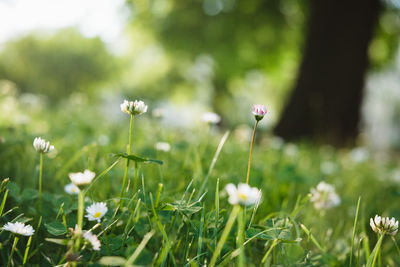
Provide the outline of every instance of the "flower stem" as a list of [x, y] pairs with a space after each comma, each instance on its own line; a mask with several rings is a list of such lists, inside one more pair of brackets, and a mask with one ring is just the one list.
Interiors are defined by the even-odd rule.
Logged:
[[244, 239], [245, 219], [245, 210], [241, 209], [240, 210], [237, 217], [238, 223], [238, 232], [237, 243], [237, 247], [240, 251], [239, 252], [237, 263], [237, 266], [239, 267], [243, 267], [245, 266], [245, 262], [244, 245], [243, 247]]
[[[127, 182], [127, 178], [129, 166], [129, 159], [126, 159], [126, 161], [124, 173], [120, 195], [120, 208], [123, 204], [123, 200], [126, 182]], [[129, 141], [126, 153], [129, 155], [130, 153], [131, 155], [132, 137], [133, 127], [133, 123], [134, 115], [131, 115], [130, 121], [129, 136]]]
[[39, 211], [41, 214], [42, 210], [42, 182], [43, 164], [43, 153], [40, 153], [40, 158], [39, 175], [39, 190], [38, 203]]
[[30, 236], [28, 240], [24, 255], [23, 261], [23, 265], [25, 265], [27, 260], [30, 247], [32, 239], [32, 236]]
[[249, 180], [251, 164], [252, 154], [254, 143], [256, 130], [258, 125], [259, 120], [256, 120], [256, 122], [254, 126], [252, 138], [251, 142], [249, 155], [248, 166], [246, 178], [246, 184], [248, 184]]
[[215, 266], [217, 260], [219, 255], [220, 254], [224, 244], [225, 243], [231, 229], [232, 228], [236, 218], [241, 209], [239, 205], [235, 205], [229, 217], [225, 227], [223, 231], [222, 235], [218, 243], [213, 255], [209, 266], [211, 267]]
[[12, 258], [14, 253], [14, 251], [16, 248], [17, 242], [18, 244], [18, 239], [19, 239], [17, 235], [16, 237], [15, 235], [14, 240], [10, 256], [8, 262], [7, 267], [9, 267], [11, 263]]
[[80, 242], [82, 231], [83, 220], [84, 206], [84, 190], [81, 190], [78, 195], [78, 206], [77, 225], [76, 240], [75, 247], [75, 251], [78, 251], [80, 246]]

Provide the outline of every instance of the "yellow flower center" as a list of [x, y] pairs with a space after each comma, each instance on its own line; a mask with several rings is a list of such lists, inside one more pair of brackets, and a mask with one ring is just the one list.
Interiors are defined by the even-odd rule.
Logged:
[[243, 200], [247, 200], [248, 198], [248, 196], [247, 195], [240, 192], [238, 192], [238, 197]]
[[101, 212], [96, 212], [93, 217], [95, 218], [99, 218], [102, 214]]

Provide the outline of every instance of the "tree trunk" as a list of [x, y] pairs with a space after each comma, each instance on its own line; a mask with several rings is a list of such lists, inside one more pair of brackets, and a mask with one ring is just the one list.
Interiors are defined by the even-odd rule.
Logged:
[[380, 8], [380, 0], [312, 0], [308, 32], [303, 59], [295, 87], [282, 114], [280, 121], [275, 129], [275, 133], [285, 139], [290, 140], [301, 138], [312, 138], [317, 141], [340, 146], [354, 143], [358, 134], [360, 117], [360, 108], [363, 94], [364, 78], [368, 65], [368, 46], [373, 35]]

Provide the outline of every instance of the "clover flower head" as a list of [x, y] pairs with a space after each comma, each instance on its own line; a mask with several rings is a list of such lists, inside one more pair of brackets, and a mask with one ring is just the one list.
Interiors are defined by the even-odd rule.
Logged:
[[69, 174], [69, 178], [71, 179], [72, 183], [76, 185], [77, 186], [90, 184], [94, 177], [95, 177], [95, 173], [89, 170], [85, 170], [84, 172], [70, 173]]
[[124, 100], [124, 102], [120, 105], [121, 111], [130, 115], [139, 115], [144, 113], [148, 111], [147, 110], [148, 106], [142, 101], [137, 101], [139, 100], [132, 101]]
[[316, 188], [311, 188], [311, 200], [314, 204], [314, 207], [318, 210], [330, 209], [339, 205], [341, 201], [340, 197], [336, 194], [335, 189], [332, 185], [329, 184], [324, 182], [320, 182], [317, 186]]
[[169, 152], [171, 148], [171, 145], [169, 143], [165, 142], [157, 142], [155, 146], [156, 150], [162, 151], [165, 152]]
[[70, 183], [66, 185], [65, 185], [64, 189], [66, 193], [70, 194], [71, 195], [75, 195], [79, 193], [80, 191], [80, 190], [74, 183]]
[[254, 104], [252, 107], [252, 112], [255, 117], [256, 120], [259, 121], [263, 119], [267, 112], [267, 108], [264, 105], [260, 104]]
[[46, 153], [50, 152], [54, 150], [54, 146], [49, 144], [51, 143], [48, 140], [46, 143], [46, 140], [41, 138], [42, 137], [36, 137], [34, 140], [33, 145], [36, 151], [40, 153]]
[[101, 244], [96, 235], [91, 233], [92, 232], [87, 231], [83, 231], [83, 238], [91, 244], [93, 250], [99, 251], [101, 246]]
[[87, 217], [89, 221], [93, 221], [97, 220], [98, 223], [100, 223], [101, 218], [107, 213], [108, 209], [106, 203], [102, 202], [97, 202], [99, 203], [94, 203], [86, 209], [86, 210], [88, 214], [84, 217]]
[[399, 223], [393, 216], [390, 220], [389, 217], [382, 217], [377, 215], [373, 218], [370, 218], [370, 225], [373, 231], [379, 234], [383, 234], [385, 233], [389, 234], [393, 236], [397, 233], [399, 224]]
[[230, 204], [235, 205], [239, 204], [243, 206], [249, 206], [253, 205], [257, 203], [261, 200], [261, 192], [262, 191], [257, 188], [253, 187], [251, 187], [247, 184], [241, 183], [236, 187], [234, 184], [230, 183], [231, 184], [226, 185], [225, 189], [227, 192], [229, 196], [228, 200]]
[[202, 115], [202, 121], [203, 121], [209, 124], [217, 124], [221, 121], [221, 117], [217, 114], [213, 112], [204, 112]]
[[26, 236], [30, 236], [34, 234], [35, 230], [29, 225], [25, 225], [24, 223], [18, 222], [13, 223], [9, 222], [3, 226], [3, 229], [7, 231], [9, 231], [15, 234]]

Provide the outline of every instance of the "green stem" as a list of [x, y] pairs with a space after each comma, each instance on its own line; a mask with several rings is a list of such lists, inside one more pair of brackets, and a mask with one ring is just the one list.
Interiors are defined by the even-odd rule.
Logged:
[[76, 236], [75, 251], [79, 251], [80, 243], [82, 232], [83, 219], [84, 207], [84, 190], [81, 190], [78, 195], [78, 206], [77, 225], [77, 231]]
[[17, 235], [16, 237], [15, 235], [14, 240], [11, 252], [10, 257], [8, 261], [7, 267], [9, 267], [11, 263], [12, 258], [14, 253], [14, 251], [16, 248], [17, 242], [18, 244], [18, 239], [19, 239]]
[[[127, 180], [128, 171], [129, 167], [129, 160], [127, 157], [126, 161], [123, 179], [122, 186], [120, 194], [120, 207], [122, 207], [125, 188]], [[129, 143], [126, 152], [128, 155], [131, 154], [132, 138], [133, 127], [133, 123], [134, 115], [131, 115], [130, 121], [129, 136]]]
[[243, 247], [244, 242], [244, 238], [245, 220], [245, 214], [246, 210], [245, 209], [241, 209], [238, 214], [237, 221], [238, 219], [238, 232], [237, 243], [237, 247], [240, 251], [239, 252], [237, 263], [237, 267], [241, 267], [245, 266], [245, 262], [244, 245]]
[[235, 205], [229, 217], [223, 232], [212, 257], [211, 261], [209, 266], [211, 267], [215, 266], [217, 260], [219, 255], [220, 254], [224, 244], [225, 243], [228, 236], [236, 218], [241, 209], [239, 205]]
[[38, 203], [39, 211], [41, 214], [42, 210], [42, 181], [43, 165], [43, 153], [40, 153], [40, 159], [39, 176], [39, 194]]
[[29, 252], [32, 239], [32, 236], [30, 236], [28, 240], [24, 255], [23, 261], [23, 265], [25, 265], [28, 257], [28, 254]]
[[251, 164], [252, 154], [254, 143], [256, 130], [258, 125], [259, 120], [258, 122], [256, 119], [256, 122], [254, 126], [252, 138], [250, 148], [248, 164], [246, 179], [246, 184], [248, 184], [249, 180]]
[[352, 265], [353, 252], [354, 242], [356, 232], [356, 228], [358, 219], [359, 210], [361, 198], [361, 196], [360, 196], [357, 203], [357, 206], [355, 218], [353, 226], [353, 231], [351, 245], [350, 257], [350, 261], [349, 266], [351, 267]]

